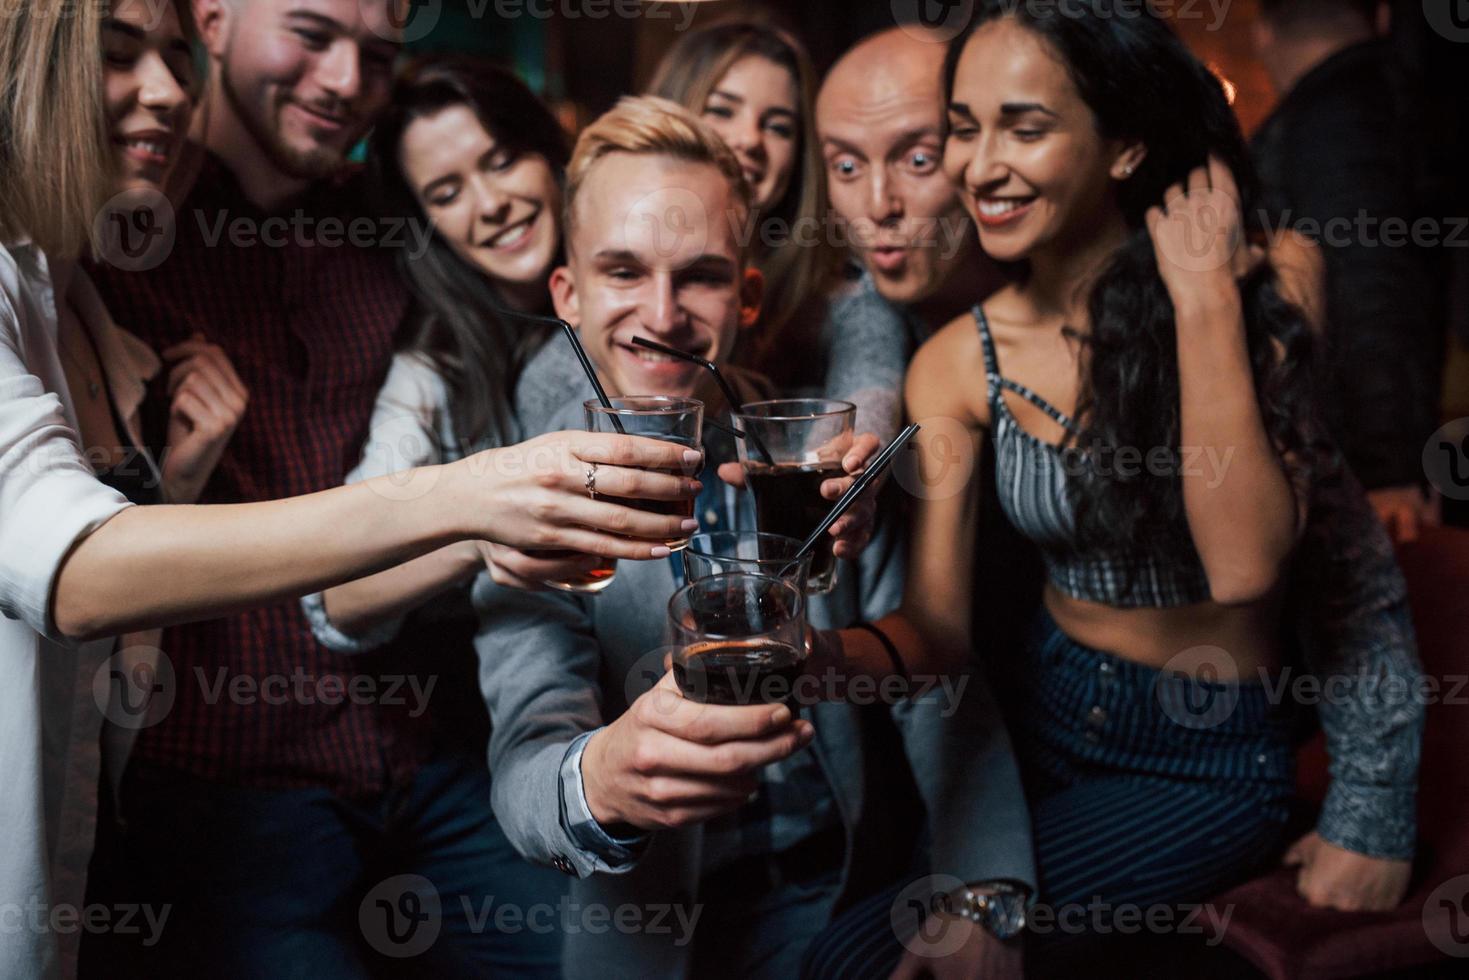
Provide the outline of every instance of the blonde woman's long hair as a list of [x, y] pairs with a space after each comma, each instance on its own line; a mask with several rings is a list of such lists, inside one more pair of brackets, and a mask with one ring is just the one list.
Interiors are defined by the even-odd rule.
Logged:
[[[758, 56], [787, 69], [795, 79], [800, 104], [798, 164], [783, 199], [755, 215], [754, 257], [766, 280], [760, 328], [752, 344], [736, 351], [736, 361], [766, 372], [777, 380], [815, 347], [827, 294], [834, 286], [841, 256], [825, 234], [827, 205], [824, 165], [814, 125], [815, 72], [805, 48], [786, 31], [758, 22], [732, 20], [687, 33], [664, 55], [649, 86], [650, 94], [672, 99], [700, 116], [712, 91], [735, 63], [747, 56]], [[769, 249], [765, 247], [762, 224], [785, 231], [785, 239]]]
[[108, 135], [103, 95], [102, 27], [107, 5], [91, 0], [0, 0], [0, 68], [3, 72], [3, 90], [0, 94], [0, 238], [9, 243], [27, 237], [53, 258], [77, 257], [90, 242], [94, 218], [105, 204], [114, 185], [114, 153]]

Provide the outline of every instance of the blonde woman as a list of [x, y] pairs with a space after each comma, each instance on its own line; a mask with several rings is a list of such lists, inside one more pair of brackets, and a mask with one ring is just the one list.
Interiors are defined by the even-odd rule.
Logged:
[[665, 55], [650, 86], [650, 93], [674, 100], [699, 115], [733, 150], [752, 192], [754, 207], [748, 227], [754, 263], [766, 281], [759, 326], [736, 354], [736, 362], [766, 374], [787, 393], [813, 393], [852, 401], [858, 405], [857, 430], [875, 432], [885, 441], [895, 434], [900, 421], [902, 379], [911, 344], [901, 318], [876, 292], [869, 278], [844, 265], [829, 216], [823, 163], [813, 126], [814, 74], [807, 53], [797, 40], [781, 30], [759, 23], [729, 21], [686, 34]]
[[[182, 56], [190, 38], [187, 8], [120, 0], [111, 6], [47, 0], [0, 0], [0, 63], [6, 94], [0, 109], [0, 239], [0, 614], [0, 786], [0, 821], [9, 843], [0, 862], [0, 908], [80, 908], [95, 822], [101, 728], [110, 690], [94, 695], [93, 678], [106, 673], [117, 635], [285, 599], [389, 566], [458, 539], [486, 539], [522, 547], [558, 547], [634, 559], [666, 556], [667, 548], [599, 531], [613, 527], [651, 540], [682, 534], [681, 521], [588, 499], [583, 484], [594, 470], [598, 487], [619, 495], [669, 499], [689, 494], [686, 480], [643, 471], [683, 466], [684, 448], [646, 440], [563, 433], [442, 466], [290, 500], [234, 506], [133, 506], [121, 492], [99, 481], [83, 450], [78, 393], [64, 364], [59, 310], [73, 294], [74, 259], [88, 248], [93, 219], [124, 186], [157, 185], [182, 144], [189, 87]], [[74, 975], [77, 932], [25, 928], [0, 930], [0, 977], [49, 977]], [[108, 114], [107, 97], [124, 60], [142, 65], [159, 92], [154, 130], [140, 137]], [[99, 41], [131, 52], [125, 60], [99, 49]]]

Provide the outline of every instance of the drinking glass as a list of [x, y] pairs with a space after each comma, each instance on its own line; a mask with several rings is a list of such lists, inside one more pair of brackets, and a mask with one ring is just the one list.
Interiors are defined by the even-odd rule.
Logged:
[[719, 573], [691, 582], [671, 597], [668, 614], [673, 648], [672, 671], [684, 696], [703, 703], [727, 705], [789, 702], [793, 697], [795, 681], [803, 669], [806, 654], [804, 596], [792, 582], [777, 577], [742, 572]]
[[[835, 504], [819, 493], [824, 480], [846, 476], [841, 461], [853, 444], [855, 407], [851, 402], [820, 399], [782, 399], [744, 404], [735, 416], [746, 437], [736, 443], [747, 483], [755, 498], [759, 531], [805, 540]], [[806, 594], [818, 595], [830, 592], [836, 584], [836, 561], [833, 551], [834, 538], [828, 535], [814, 547]]]
[[810, 573], [811, 557], [809, 553], [795, 560], [802, 542], [786, 536], [752, 531], [697, 532], [682, 555], [687, 582], [691, 582], [717, 574], [733, 572], [744, 572], [784, 578], [803, 590]]
[[[700, 449], [704, 406], [700, 400], [665, 396], [612, 397], [610, 410], [595, 399], [584, 402], [587, 430], [594, 432], [618, 432], [616, 420], [627, 434], [654, 438], [696, 449]], [[656, 514], [692, 518], [696, 503], [692, 497], [675, 500], [649, 500], [613, 497], [620, 503]], [[662, 542], [674, 552], [688, 546], [689, 533]], [[697, 476], [697, 464], [691, 464], [669, 472], [688, 477]]]
[[[586, 429], [593, 432], [623, 432], [630, 435], [646, 436], [698, 449], [701, 442], [703, 403], [697, 400], [658, 396], [611, 397], [611, 410], [595, 399], [584, 402]], [[616, 558], [604, 558], [591, 570], [575, 578], [544, 582], [548, 586], [563, 591], [582, 593], [597, 593], [611, 585], [616, 576]], [[674, 501], [615, 497], [607, 495], [618, 503], [653, 513], [693, 518], [694, 500], [690, 498]], [[688, 535], [664, 540], [665, 545], [676, 552], [687, 545]], [[575, 553], [564, 551], [544, 551], [545, 556], [565, 557]], [[683, 476], [694, 476], [694, 466], [679, 471]]]

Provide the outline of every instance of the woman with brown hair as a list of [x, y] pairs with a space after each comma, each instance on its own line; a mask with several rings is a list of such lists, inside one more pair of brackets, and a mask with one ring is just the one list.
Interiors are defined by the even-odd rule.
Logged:
[[736, 352], [736, 362], [764, 373], [789, 393], [808, 392], [855, 402], [858, 407], [857, 428], [890, 440], [900, 423], [902, 376], [911, 347], [903, 321], [863, 277], [846, 267], [831, 235], [824, 166], [814, 128], [814, 72], [805, 49], [788, 33], [764, 24], [738, 21], [718, 24], [686, 34], [664, 55], [648, 92], [676, 101], [700, 115], [734, 151], [752, 191], [755, 206], [747, 233], [752, 235], [755, 263], [766, 280], [761, 320], [752, 343]]

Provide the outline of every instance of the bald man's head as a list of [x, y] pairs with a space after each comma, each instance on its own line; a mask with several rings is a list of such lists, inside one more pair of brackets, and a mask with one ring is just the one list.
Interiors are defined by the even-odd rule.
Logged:
[[942, 75], [946, 44], [938, 38], [908, 26], [890, 29], [861, 41], [835, 64], [825, 79], [817, 101], [816, 122], [827, 168], [832, 205], [848, 226], [854, 249], [873, 276], [879, 291], [891, 301], [906, 304], [921, 302], [939, 291], [975, 245], [972, 227], [957, 192], [941, 171], [942, 135], [945, 112]]
[[910, 27], [895, 27], [867, 37], [845, 53], [828, 72], [818, 95], [818, 118], [824, 104], [830, 109], [839, 109], [851, 102], [872, 103], [906, 92], [925, 99], [942, 100], [942, 70], [946, 47], [935, 35], [925, 35]]

